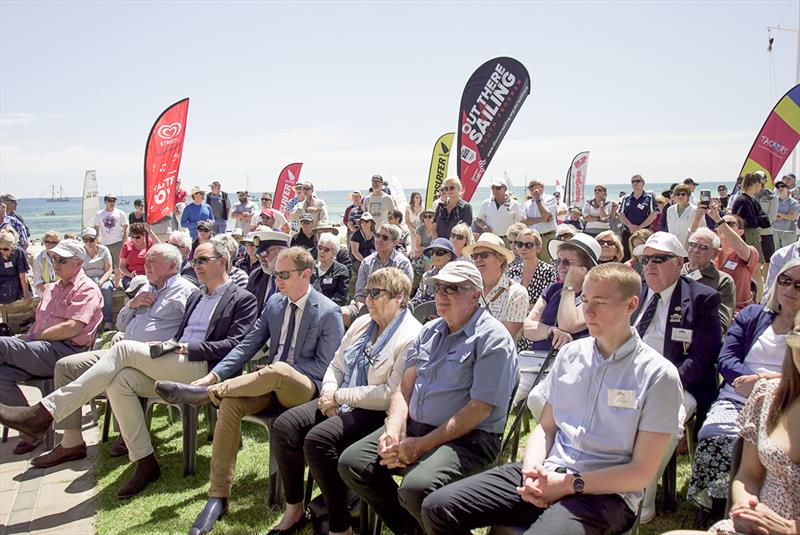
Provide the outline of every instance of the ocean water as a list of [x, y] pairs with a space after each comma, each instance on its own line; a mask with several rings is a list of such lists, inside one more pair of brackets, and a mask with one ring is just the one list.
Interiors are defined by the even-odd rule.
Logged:
[[[32, 239], [41, 239], [43, 233], [54, 229], [61, 233], [71, 232], [76, 234], [80, 232], [81, 198], [72, 196], [68, 202], [48, 202], [43, 198], [19, 198], [17, 210], [31, 230]], [[317, 195], [327, 202], [329, 217], [336, 222], [341, 222], [344, 213], [350, 202], [348, 198], [349, 190], [319, 190]], [[491, 194], [489, 187], [480, 187], [476, 192], [471, 202], [475, 215], [481, 202]], [[630, 192], [630, 184], [607, 184], [609, 199], [617, 199], [620, 192]], [[127, 213], [134, 211], [133, 202], [138, 196], [121, 196], [118, 200], [118, 208]], [[646, 190], [659, 193], [669, 187], [671, 183], [647, 183]], [[716, 196], [716, 188], [718, 184], [726, 184], [730, 190], [734, 186], [732, 181], [708, 182], [707, 188], [712, 190], [712, 195]], [[409, 188], [404, 190], [407, 198], [414, 192], [420, 192], [424, 199], [425, 191], [417, 188]], [[524, 188], [518, 187], [514, 189], [518, 198], [524, 198], [525, 192]], [[585, 191], [587, 195], [592, 196], [593, 184], [588, 184]], [[230, 204], [235, 204], [239, 201], [233, 196]], [[547, 187], [546, 191], [551, 194], [554, 187]], [[233, 220], [229, 220], [229, 227], [233, 229]], [[706, 185], [700, 185], [698, 189], [705, 189]], [[131, 204], [123, 204], [119, 201], [127, 201]], [[56, 215], [45, 215], [51, 211]], [[250, 195], [256, 195], [255, 191]]]

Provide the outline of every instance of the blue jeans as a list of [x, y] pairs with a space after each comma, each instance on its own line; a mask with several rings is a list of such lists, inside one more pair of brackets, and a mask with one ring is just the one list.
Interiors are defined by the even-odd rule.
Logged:
[[[110, 280], [106, 280], [100, 287], [101, 293], [103, 297], [103, 321], [104, 323], [113, 321], [112, 320], [113, 292], [113, 284]], [[94, 279], [94, 283], [98, 283], [99, 279]]]

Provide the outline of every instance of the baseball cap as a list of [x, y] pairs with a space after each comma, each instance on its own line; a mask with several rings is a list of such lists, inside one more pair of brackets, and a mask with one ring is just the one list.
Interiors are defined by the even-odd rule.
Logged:
[[688, 185], [693, 185], [695, 186], [700, 185], [691, 178], [686, 178], [683, 182], [683, 184]]
[[371, 177], [371, 181], [374, 182], [379, 182], [383, 183], [383, 178], [381, 175], [377, 174], [376, 174]]
[[82, 243], [75, 239], [65, 239], [67, 240], [62, 240], [54, 247], [49, 251], [63, 258], [82, 257], [84, 250]]
[[106, 201], [111, 200], [117, 200], [117, 196], [113, 194], [106, 194], [104, 197], [105, 202]]
[[429, 281], [440, 282], [448, 284], [458, 284], [466, 282], [470, 283], [480, 290], [483, 286], [482, 277], [476, 266], [470, 262], [464, 261], [454, 261], [447, 264], [435, 275], [428, 278]]
[[796, 179], [796, 177], [795, 173], [788, 173], [782, 176], [784, 177], [781, 178], [786, 178], [786, 177], [797, 180]]
[[235, 228], [231, 233], [232, 236], [235, 237], [241, 237], [243, 236], [243, 232], [242, 229], [239, 228]]
[[137, 275], [132, 278], [125, 292], [128, 296], [132, 296], [136, 294], [141, 287], [148, 283], [147, 275]]
[[215, 180], [210, 185], [211, 187], [216, 186], [221, 186], [220, 182]]
[[207, 230], [212, 230], [213, 228], [213, 223], [210, 221], [206, 220], [202, 220], [197, 222], [196, 226], [198, 229], [203, 228]]
[[83, 229], [81, 233], [81, 238], [86, 237], [96, 238], [97, 234], [97, 230], [92, 227], [88, 227], [84, 229]]
[[304, 213], [300, 216], [299, 221], [302, 222], [313, 222], [313, 216], [309, 213]]
[[4, 195], [0, 196], [0, 201], [5, 202], [17, 202], [17, 198], [14, 195], [10, 194], [2, 194]]
[[688, 253], [675, 235], [667, 232], [660, 231], [651, 235], [644, 244], [636, 247], [632, 253], [635, 257], [644, 254], [644, 249], [650, 248], [665, 252], [674, 254], [680, 257], [688, 257]]
[[500, 177], [493, 177], [491, 181], [491, 186], [493, 187], [497, 186], [498, 187], [508, 187], [505, 181]]

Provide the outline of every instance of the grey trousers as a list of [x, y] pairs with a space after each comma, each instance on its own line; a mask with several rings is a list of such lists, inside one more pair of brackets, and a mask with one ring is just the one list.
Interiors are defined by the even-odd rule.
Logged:
[[57, 361], [66, 356], [73, 354], [81, 350], [65, 342], [34, 341], [29, 342], [13, 337], [0, 337], [0, 403], [12, 406], [27, 406], [27, 400], [17, 384], [28, 379], [36, 377], [53, 377], [54, 371]]

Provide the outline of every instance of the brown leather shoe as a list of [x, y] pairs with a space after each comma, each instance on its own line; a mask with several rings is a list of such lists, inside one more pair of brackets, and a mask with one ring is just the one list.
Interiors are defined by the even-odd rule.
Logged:
[[128, 454], [128, 450], [126, 445], [122, 437], [120, 435], [115, 441], [112, 445], [109, 451], [109, 456], [113, 458], [120, 457]]
[[56, 446], [53, 450], [37, 457], [31, 461], [32, 466], [39, 468], [46, 468], [70, 461], [82, 459], [86, 458], [87, 454], [87, 448], [85, 443], [82, 443], [77, 446], [69, 448], [65, 448], [60, 444]]
[[159, 479], [161, 474], [159, 465], [153, 454], [148, 455], [148, 456], [137, 461], [135, 472], [131, 478], [117, 493], [118, 498], [123, 499], [129, 498], [138, 494], [144, 490], [148, 484]]
[[53, 421], [52, 415], [39, 403], [31, 407], [21, 407], [4, 405], [0, 403], [0, 423], [16, 430], [23, 434], [27, 435], [32, 439], [27, 442], [37, 442], [43, 438]]
[[36, 449], [41, 441], [35, 441], [33, 444], [25, 440], [20, 440], [15, 446], [13, 450], [12, 450], [14, 454], [19, 455], [23, 455], [28, 453]]

